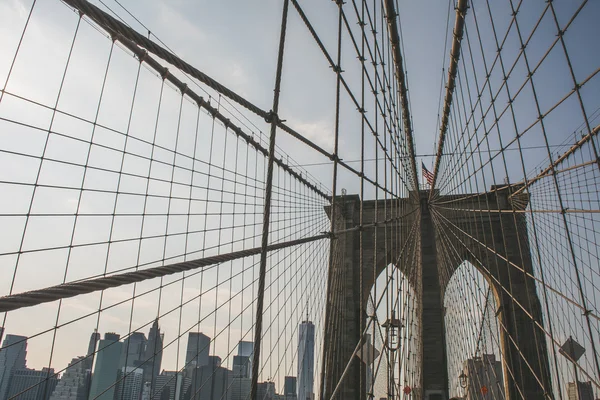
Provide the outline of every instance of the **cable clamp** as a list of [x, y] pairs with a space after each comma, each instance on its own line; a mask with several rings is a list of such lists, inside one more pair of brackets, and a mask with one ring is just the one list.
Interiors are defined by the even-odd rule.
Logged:
[[272, 123], [274, 121], [278, 122], [282, 122], [278, 117], [276, 113], [272, 110], [270, 110], [265, 117], [265, 121], [268, 123]]
[[166, 66], [162, 72], [161, 71], [161, 76], [164, 81], [167, 77], [169, 73], [168, 67], [167, 69]]
[[330, 231], [322, 231], [324, 232], [320, 232], [325, 235], [330, 239], [336, 239], [336, 236]]
[[582, 315], [588, 317], [592, 312], [592, 310], [588, 310], [590, 309], [586, 310], [585, 311]]
[[138, 56], [140, 62], [143, 62], [146, 58], [148, 55], [148, 51], [146, 50], [142, 50], [141, 55]]

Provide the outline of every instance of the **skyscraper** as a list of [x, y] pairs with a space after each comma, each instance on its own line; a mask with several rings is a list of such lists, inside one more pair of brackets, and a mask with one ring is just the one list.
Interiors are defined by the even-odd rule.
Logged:
[[252, 363], [253, 359], [254, 343], [249, 341], [240, 341], [238, 344], [238, 356], [247, 357], [247, 377], [252, 379]]
[[86, 400], [88, 395], [91, 378], [91, 371], [87, 368], [89, 359], [84, 359], [84, 357], [78, 357], [72, 359], [55, 388], [49, 400]]
[[150, 388], [151, 392], [154, 390], [156, 377], [160, 374], [161, 369], [163, 344], [163, 337], [161, 334], [158, 324], [158, 319], [156, 319], [151, 327], [148, 335], [148, 339], [143, 357], [144, 364], [143, 367], [144, 372], [143, 377], [143, 383], [150, 382]]
[[58, 377], [54, 375], [54, 369], [43, 368], [43, 371], [25, 368], [16, 370], [13, 375], [8, 393], [8, 398], [16, 400], [48, 400], [51, 394], [54, 390], [58, 382]]
[[202, 333], [196, 332], [190, 332], [188, 335], [188, 339], [186, 355], [186, 368], [193, 368], [208, 365], [210, 346], [210, 338]]
[[117, 382], [114, 395], [114, 400], [139, 400], [142, 393], [143, 381], [143, 371], [141, 368], [131, 367], [122, 367], [117, 374]]
[[57, 384], [58, 379], [54, 374], [54, 369], [43, 368], [43, 370], [38, 370], [25, 368], [14, 371], [10, 386], [8, 393], [8, 398], [22, 400], [47, 400]]
[[251, 381], [250, 376], [251, 374], [249, 357], [246, 356], [237, 355], [233, 357], [233, 365], [232, 384], [230, 389], [231, 395], [231, 400], [244, 400], [249, 397], [251, 388]]
[[286, 376], [284, 379], [284, 392], [283, 392], [285, 400], [295, 400], [297, 397], [297, 381], [296, 377], [292, 376]]
[[481, 399], [482, 386], [486, 387], [489, 398], [497, 399], [504, 398], [502, 366], [501, 362], [496, 360], [494, 354], [483, 354], [482, 357], [474, 357], [466, 361], [464, 365], [464, 371], [468, 378], [469, 386], [468, 385], [466, 400]]
[[214, 367], [210, 365], [206, 365], [194, 369], [191, 375], [191, 383], [186, 390], [183, 400], [218, 400], [223, 399], [227, 400], [231, 399], [231, 392], [230, 388], [232, 381], [232, 372], [226, 368], [220, 367]]
[[568, 382], [567, 391], [568, 400], [593, 400], [594, 398], [593, 390], [592, 385], [590, 381], [584, 382], [578, 381], [579, 394], [577, 393], [577, 389], [574, 382]]
[[305, 321], [300, 324], [299, 330], [298, 349], [298, 371], [297, 375], [298, 395], [298, 400], [311, 400], [313, 396], [314, 374], [314, 324], [310, 321]]
[[257, 384], [257, 399], [264, 400], [274, 400], [276, 391], [275, 387], [275, 383], [270, 381], [266, 381], [268, 382], [262, 382]]
[[0, 400], [7, 399], [8, 393], [12, 378], [16, 370], [25, 369], [26, 367], [26, 359], [27, 337], [15, 335], [7, 334], [3, 342], [0, 352]]
[[86, 359], [84, 362], [83, 370], [84, 369], [92, 370], [93, 362], [97, 345], [101, 338], [101, 335], [95, 330], [91, 335], [88, 346], [88, 350], [86, 354]]
[[119, 363], [119, 370], [124, 367], [138, 367], [142, 362], [146, 347], [147, 340], [144, 334], [140, 332], [132, 332], [130, 336], [123, 341], [122, 351]]
[[232, 400], [246, 400], [249, 398], [251, 391], [251, 379], [242, 377], [234, 377], [231, 385], [229, 390], [230, 398]]
[[249, 368], [249, 356], [233, 356], [233, 374], [234, 378], [238, 377], [243, 378], [250, 378], [251, 371]]
[[115, 383], [117, 379], [117, 373], [123, 345], [119, 340], [120, 336], [114, 333], [105, 333], [104, 339], [99, 342], [96, 360], [89, 396], [89, 400], [97, 399], [98, 400], [113, 400], [115, 389]]
[[185, 378], [181, 372], [177, 371], [162, 371], [162, 373], [156, 377], [155, 388], [152, 395], [151, 400], [181, 400], [183, 389], [189, 387], [190, 382], [189, 378]]
[[241, 356], [246, 356], [252, 359], [254, 344], [253, 342], [247, 341], [240, 341], [238, 344], [238, 355]]

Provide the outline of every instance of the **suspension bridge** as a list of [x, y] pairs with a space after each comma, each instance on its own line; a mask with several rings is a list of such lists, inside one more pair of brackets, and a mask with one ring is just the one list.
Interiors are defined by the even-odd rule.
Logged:
[[455, 0], [443, 2], [388, 0], [223, 2], [127, 2], [123, 0], [10, 0], [0, 3], [0, 366], [0, 400], [133, 400], [526, 399], [600, 399], [600, 84], [600, 3], [594, 1]]

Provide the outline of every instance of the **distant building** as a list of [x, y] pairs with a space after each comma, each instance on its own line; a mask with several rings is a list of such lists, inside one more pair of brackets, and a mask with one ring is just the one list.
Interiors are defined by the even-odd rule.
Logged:
[[119, 341], [120, 335], [113, 333], [106, 333], [103, 340], [99, 341], [92, 381], [89, 396], [89, 400], [113, 400], [115, 392], [115, 383], [117, 380], [117, 372], [119, 368], [123, 343]]
[[238, 355], [240, 356], [244, 356], [251, 357], [253, 354], [254, 347], [254, 343], [249, 341], [240, 341], [238, 344]]
[[15, 371], [25, 369], [26, 367], [26, 359], [27, 337], [15, 335], [7, 334], [2, 345], [2, 350], [0, 350], [0, 400], [8, 399], [7, 398], [10, 386]]
[[143, 386], [143, 371], [141, 368], [133, 367], [122, 367], [117, 374], [117, 382], [114, 393], [114, 400], [140, 400]]
[[254, 343], [249, 341], [240, 341], [238, 344], [238, 356], [244, 357], [248, 357], [247, 369], [248, 373], [248, 377], [252, 378], [252, 366], [254, 347]]
[[276, 383], [268, 381], [266, 382], [262, 382], [257, 384], [257, 400], [275, 400], [276, 393], [275, 384]]
[[250, 378], [251, 373], [250, 366], [250, 361], [248, 356], [233, 356], [233, 378]]
[[296, 400], [297, 398], [297, 381], [296, 377], [292, 376], [286, 376], [284, 379], [284, 389], [283, 393], [285, 398], [285, 400]]
[[50, 397], [50, 400], [86, 400], [88, 397], [89, 387], [91, 380], [91, 371], [87, 368], [90, 364], [87, 362], [90, 358], [80, 357], [72, 359]]
[[145, 352], [147, 340], [144, 334], [140, 332], [132, 332], [129, 337], [128, 337], [123, 341], [122, 350], [119, 363], [119, 371], [124, 367], [137, 367], [141, 365], [143, 361], [143, 357]]
[[101, 338], [101, 335], [95, 330], [91, 335], [88, 346], [88, 350], [86, 354], [86, 360], [84, 361], [84, 365], [83, 369], [92, 370], [93, 362], [97, 345]]
[[58, 379], [54, 373], [54, 369], [43, 368], [43, 370], [25, 369], [14, 370], [8, 393], [8, 398], [16, 400], [48, 400], [58, 383]]
[[485, 385], [487, 389], [487, 396], [491, 399], [497, 399], [504, 398], [503, 375], [502, 366], [500, 361], [496, 361], [494, 354], [483, 354], [482, 357], [475, 357], [467, 360], [464, 364], [464, 372], [467, 376], [468, 380], [468, 386], [466, 400], [478, 400], [482, 398], [482, 389]]
[[212, 367], [213, 368], [217, 368], [221, 366], [221, 358], [218, 356], [216, 356], [212, 355], [214, 356], [209, 356], [207, 365]]
[[584, 382], [578, 381], [579, 397], [578, 396], [577, 389], [574, 382], [568, 382], [567, 386], [567, 390], [568, 400], [594, 400], [594, 395], [592, 385], [590, 381]]
[[236, 377], [234, 376], [229, 390], [230, 394], [230, 400], [245, 400], [249, 398], [251, 391], [251, 378], [247, 377]]
[[232, 371], [222, 367], [214, 367], [207, 365], [192, 370], [190, 375], [191, 383], [186, 389], [184, 396], [182, 400], [231, 400]]
[[174, 371], [164, 371], [156, 377], [156, 383], [151, 399], [154, 400], [181, 400], [184, 389], [190, 386], [189, 378], [186, 378], [182, 372]]
[[250, 361], [249, 356], [238, 355], [233, 357], [233, 362], [232, 383], [230, 388], [231, 394], [231, 400], [244, 400], [249, 398], [251, 390], [251, 378]]
[[313, 323], [309, 321], [305, 321], [300, 324], [298, 342], [298, 359], [297, 388], [297, 396], [298, 400], [311, 400], [313, 396], [314, 376], [314, 341], [315, 327]]
[[163, 353], [163, 336], [160, 331], [158, 324], [158, 319], [156, 319], [150, 329], [146, 346], [143, 356], [143, 383], [150, 382], [150, 392], [154, 391], [155, 381], [159, 375], [161, 370], [162, 357]]
[[185, 368], [194, 368], [208, 365], [208, 361], [210, 349], [210, 338], [202, 333], [196, 332], [190, 332], [188, 335], [188, 339], [186, 355], [186, 364]]

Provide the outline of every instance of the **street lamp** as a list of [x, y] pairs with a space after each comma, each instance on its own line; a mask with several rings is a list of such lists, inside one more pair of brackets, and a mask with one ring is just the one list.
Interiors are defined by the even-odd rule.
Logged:
[[400, 330], [403, 326], [402, 322], [395, 317], [395, 312], [393, 309], [391, 312], [391, 316], [382, 326], [386, 331], [386, 342], [385, 346], [391, 351], [397, 351], [400, 345], [399, 334]]
[[463, 370], [459, 376], [459, 381], [461, 388], [465, 389], [468, 385], [468, 377]]

